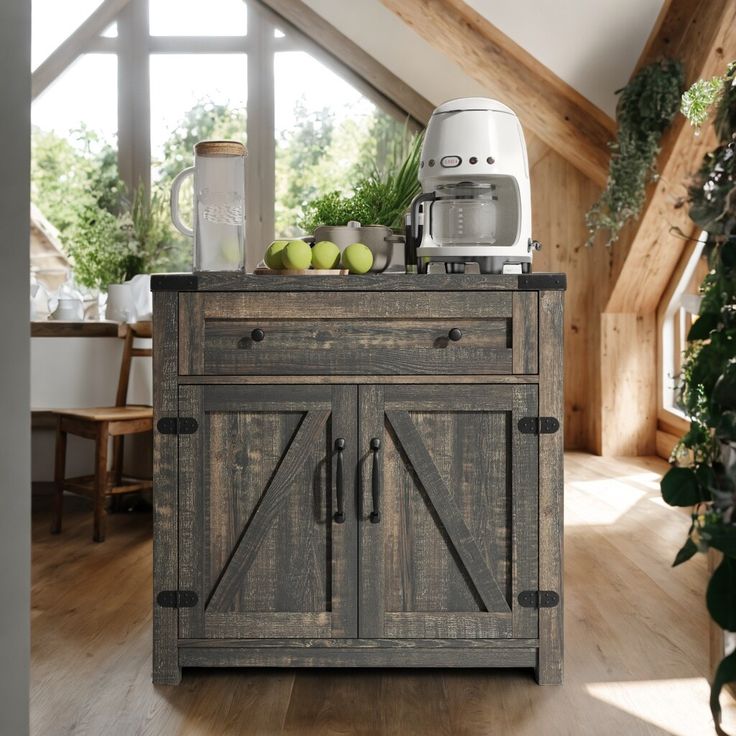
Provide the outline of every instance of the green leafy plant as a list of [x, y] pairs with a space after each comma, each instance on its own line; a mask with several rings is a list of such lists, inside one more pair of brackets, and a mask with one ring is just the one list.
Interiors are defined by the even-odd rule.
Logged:
[[154, 191], [149, 200], [142, 185], [136, 191], [130, 201], [122, 199], [120, 212], [115, 214], [93, 203], [87, 203], [78, 214], [70, 230], [66, 248], [75, 266], [75, 277], [81, 285], [93, 288], [105, 288], [111, 284], [125, 281], [138, 274], [154, 271], [167, 266], [169, 252], [173, 246], [169, 238], [168, 213], [165, 199], [160, 190]]
[[621, 230], [628, 221], [639, 216], [645, 197], [646, 185], [656, 176], [655, 161], [660, 149], [661, 136], [673, 119], [678, 109], [684, 81], [681, 63], [673, 60], [667, 60], [649, 65], [640, 70], [620, 93], [616, 114], [618, 129], [617, 140], [609, 144], [611, 155], [607, 187], [585, 217], [589, 233], [588, 245], [592, 245], [598, 231], [606, 231], [608, 235], [606, 245], [610, 245], [618, 239]]
[[403, 159], [396, 168], [389, 167], [385, 173], [374, 171], [360, 178], [354, 186], [352, 195], [347, 196], [338, 191], [333, 191], [312, 200], [304, 206], [304, 213], [298, 225], [307, 232], [312, 232], [321, 225], [338, 226], [345, 225], [352, 219], [366, 225], [382, 225], [393, 228], [401, 228], [403, 215], [420, 188], [417, 177], [422, 140], [421, 136], [414, 136]]
[[[731, 64], [721, 81], [721, 90], [713, 97], [719, 101], [714, 123], [721, 143], [716, 150], [706, 155], [702, 165], [689, 187], [690, 218], [708, 233], [706, 247], [710, 269], [701, 287], [702, 299], [698, 317], [690, 329], [680, 382], [680, 404], [690, 419], [690, 428], [673, 451], [672, 468], [662, 477], [661, 488], [663, 499], [672, 506], [694, 507], [687, 539], [675, 558], [674, 565], [683, 563], [699, 551], [718, 550], [724, 555], [707, 586], [706, 601], [711, 618], [723, 629], [736, 632], [736, 88], [734, 84], [736, 65]], [[736, 680], [736, 656], [736, 651], [725, 657], [718, 666], [711, 689], [711, 705], [717, 733], [721, 735], [719, 695], [724, 683]], [[695, 103], [695, 120], [704, 120], [708, 112], [702, 87], [690, 95], [687, 110], [692, 113], [694, 96], [702, 96]]]

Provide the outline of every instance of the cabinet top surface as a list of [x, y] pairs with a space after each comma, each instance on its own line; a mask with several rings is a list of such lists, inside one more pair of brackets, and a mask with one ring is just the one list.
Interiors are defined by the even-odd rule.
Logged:
[[511, 291], [532, 291], [565, 290], [567, 285], [566, 273], [538, 273], [514, 275], [489, 274], [445, 275], [370, 274], [358, 276], [301, 276], [257, 275], [234, 272], [200, 272], [202, 273], [154, 274], [151, 279], [151, 291], [259, 291], [263, 292], [296, 291]]

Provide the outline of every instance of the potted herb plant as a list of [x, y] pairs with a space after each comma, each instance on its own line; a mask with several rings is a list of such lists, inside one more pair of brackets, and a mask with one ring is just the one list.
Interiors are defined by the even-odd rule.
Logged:
[[138, 274], [150, 272], [162, 264], [170, 247], [169, 228], [164, 199], [160, 192], [153, 192], [149, 200], [142, 185], [135, 192], [130, 200], [124, 199], [117, 215], [95, 204], [87, 204], [78, 215], [67, 244], [67, 251], [74, 264], [76, 281], [81, 285], [106, 291], [108, 295], [107, 319], [124, 319], [130, 307], [131, 298], [126, 282]]

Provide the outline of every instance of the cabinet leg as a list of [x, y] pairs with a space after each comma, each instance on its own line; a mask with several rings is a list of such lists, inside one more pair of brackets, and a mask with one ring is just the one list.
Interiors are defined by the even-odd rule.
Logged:
[[536, 680], [539, 685], [561, 685], [563, 682], [563, 667], [561, 654], [561, 650], [551, 651], [545, 647], [541, 647], [538, 651], [537, 656], [537, 663], [535, 667], [535, 676]]
[[182, 677], [182, 668], [177, 666], [166, 670], [160, 670], [154, 669], [152, 676], [153, 685], [179, 685]]
[[103, 423], [98, 430], [96, 441], [95, 464], [95, 485], [93, 542], [104, 542], [106, 534], [106, 519], [107, 515], [105, 507], [108, 487], [108, 472], [107, 468], [108, 448], [108, 427]]

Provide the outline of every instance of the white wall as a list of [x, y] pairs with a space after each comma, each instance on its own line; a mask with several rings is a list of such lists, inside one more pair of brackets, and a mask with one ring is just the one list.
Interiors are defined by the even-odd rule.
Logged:
[[3, 259], [0, 269], [0, 313], [3, 317], [2, 352], [0, 359], [0, 405], [3, 411], [0, 427], [0, 588], [4, 599], [0, 608], [0, 735], [19, 736], [28, 733], [30, 590], [30, 485], [29, 308], [30, 79], [31, 3], [27, 0], [1, 0], [0, 7], [0, 138], [2, 142], [2, 169], [0, 177], [0, 250]]
[[[31, 405], [34, 409], [77, 408], [114, 405], [122, 351], [122, 340], [115, 338], [33, 338], [31, 342]], [[32, 478], [33, 482], [53, 480], [54, 447], [54, 431], [37, 429], [33, 431], [32, 452]], [[152, 404], [151, 358], [133, 358], [128, 398], [130, 403]], [[73, 476], [93, 473], [93, 444], [90, 440], [69, 436], [67, 455], [67, 476]], [[126, 471], [144, 476], [149, 475], [151, 458], [150, 435], [142, 435], [126, 440]], [[151, 342], [140, 340], [135, 344], [142, 347]]]

